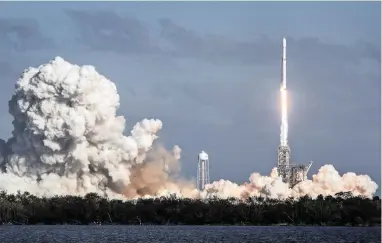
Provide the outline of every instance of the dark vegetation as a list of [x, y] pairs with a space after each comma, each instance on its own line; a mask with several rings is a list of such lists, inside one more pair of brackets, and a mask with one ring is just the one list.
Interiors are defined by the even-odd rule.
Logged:
[[320, 196], [314, 200], [308, 197], [304, 197], [296, 201], [290, 200], [283, 201], [260, 198], [250, 198], [244, 201], [233, 199], [226, 200], [215, 198], [207, 200], [181, 199], [172, 196], [167, 198], [149, 199], [143, 199], [132, 201], [110, 200], [101, 197], [93, 193], [88, 194], [84, 197], [66, 196], [47, 198], [40, 198], [27, 193], [13, 195], [0, 192], [0, 222], [4, 224], [87, 224], [91, 223], [114, 224], [172, 224], [202, 225], [209, 224], [240, 225], [269, 225], [280, 224], [303, 225], [356, 225], [373, 226], [380, 225], [381, 219], [381, 201], [379, 197], [370, 198], [354, 197], [347, 193], [341, 193], [333, 197], [329, 196], [325, 197]]

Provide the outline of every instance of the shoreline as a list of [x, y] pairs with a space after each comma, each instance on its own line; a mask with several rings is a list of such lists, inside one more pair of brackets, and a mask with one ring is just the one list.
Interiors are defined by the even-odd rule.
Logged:
[[341, 227], [352, 228], [356, 227], [361, 228], [377, 227], [381, 227], [381, 225], [324, 225], [320, 225], [314, 224], [310, 225], [306, 224], [286, 224], [288, 225], [280, 224], [263, 225], [243, 224], [141, 224], [143, 225], [135, 224], [120, 224], [114, 223], [116, 224], [105, 223], [95, 224], [91, 223], [85, 224], [73, 224], [67, 223], [59, 224], [61, 223], [53, 224], [55, 223], [50, 224], [46, 223], [28, 224], [24, 224], [19, 223], [12, 224], [4, 223], [0, 225], [4, 227], [9, 226], [123, 226], [146, 227], [202, 227], [332, 227], [336, 227], [340, 228]]

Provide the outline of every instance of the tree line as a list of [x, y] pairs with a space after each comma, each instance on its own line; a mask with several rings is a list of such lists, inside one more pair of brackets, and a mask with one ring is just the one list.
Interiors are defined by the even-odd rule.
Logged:
[[121, 224], [160, 225], [278, 225], [302, 225], [375, 226], [381, 224], [381, 201], [378, 196], [371, 199], [360, 197], [355, 197], [348, 193], [340, 193], [333, 196], [319, 196], [315, 199], [306, 196], [296, 200], [291, 199], [285, 200], [270, 199], [259, 197], [251, 197], [245, 200], [239, 200], [234, 198], [222, 199], [215, 197], [203, 200], [197, 199], [178, 198], [174, 195], [152, 199], [123, 200], [110, 200], [94, 193], [90, 193], [83, 197], [73, 196], [37, 197], [27, 192], [14, 194], [8, 194], [3, 191], [0, 195], [0, 223], [5, 224]]

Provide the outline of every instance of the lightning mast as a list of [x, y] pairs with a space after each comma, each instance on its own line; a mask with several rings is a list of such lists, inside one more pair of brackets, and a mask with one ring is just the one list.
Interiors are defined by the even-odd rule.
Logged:
[[290, 164], [291, 152], [288, 143], [288, 128], [287, 105], [287, 100], [286, 77], [286, 40], [287, 39], [283, 38], [282, 47], [282, 59], [281, 82], [280, 88], [281, 100], [281, 115], [280, 138], [280, 144], [278, 148], [278, 164], [277, 162], [278, 174], [282, 177], [282, 181], [289, 184], [290, 176]]
[[202, 190], [203, 190], [206, 184], [209, 184], [209, 158], [207, 153], [203, 151], [198, 155], [197, 178], [197, 189], [201, 191]]

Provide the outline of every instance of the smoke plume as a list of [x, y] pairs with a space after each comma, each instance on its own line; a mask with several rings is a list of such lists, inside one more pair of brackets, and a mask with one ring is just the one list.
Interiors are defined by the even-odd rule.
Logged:
[[211, 196], [245, 198], [251, 196], [260, 196], [280, 199], [308, 195], [315, 197], [320, 194], [329, 195], [344, 191], [349, 191], [356, 195], [371, 197], [379, 187], [369, 176], [346, 173], [341, 177], [332, 165], [324, 165], [312, 179], [300, 183], [291, 189], [278, 176], [276, 167], [269, 176], [262, 176], [258, 173], [253, 173], [246, 184], [240, 185], [224, 180], [216, 181], [206, 186], [204, 191], [198, 192], [193, 183], [179, 178], [181, 150], [177, 145], [169, 152], [156, 142], [158, 132], [162, 127], [162, 121], [155, 119], [145, 119], [135, 125], [128, 136], [124, 136], [125, 122], [124, 117], [115, 115], [119, 105], [119, 97], [115, 84], [97, 72], [93, 66], [79, 66], [70, 64], [58, 56], [47, 63], [36, 68], [31, 67], [24, 71], [16, 84], [14, 94], [9, 102], [9, 112], [14, 117], [12, 137], [6, 141], [0, 140], [0, 189], [8, 192], [27, 191], [39, 196], [66, 195], [83, 195], [90, 192], [95, 192], [108, 197], [121, 199], [174, 194], [181, 196], [195, 198], [203, 198]]
[[312, 176], [312, 180], [306, 180], [299, 183], [292, 188], [289, 188], [288, 184], [282, 182], [281, 177], [278, 177], [277, 170], [275, 167], [269, 176], [262, 176], [258, 173], [254, 173], [249, 177], [249, 182], [242, 185], [238, 185], [229, 181], [222, 180], [214, 182], [206, 186], [206, 190], [202, 192], [203, 197], [216, 196], [222, 198], [237, 197], [242, 198], [246, 198], [254, 196], [258, 196], [277, 199], [298, 198], [307, 195], [315, 199], [318, 195], [329, 196], [329, 195], [333, 196], [338, 193], [343, 192], [350, 192], [355, 196], [362, 196], [371, 198], [378, 189], [378, 185], [367, 175], [357, 175], [354, 173], [350, 172], [340, 176], [338, 172], [332, 165], [326, 164], [319, 169], [318, 173]]
[[[119, 106], [119, 98], [115, 84], [97, 72], [94, 67], [73, 65], [65, 61], [61, 57], [57, 57], [51, 61], [37, 68], [27, 68], [16, 83], [15, 92], [9, 103], [9, 110], [14, 119], [13, 137], [6, 143], [2, 141], [1, 154], [3, 174], [1, 176], [1, 187], [11, 192], [21, 189], [37, 194], [51, 195], [56, 194], [77, 194], [82, 195], [92, 191], [110, 196], [123, 195], [131, 196], [140, 195], [144, 192], [151, 193], [160, 189], [168, 179], [165, 172], [161, 173], [157, 163], [151, 158], [147, 158], [148, 153], [157, 137], [156, 133], [162, 128], [162, 121], [155, 119], [145, 119], [134, 126], [129, 136], [124, 136], [125, 120], [123, 116], [116, 116], [116, 111]], [[180, 157], [180, 148], [176, 146], [173, 153], [156, 152], [157, 156], [162, 155], [168, 160], [173, 168]]]

